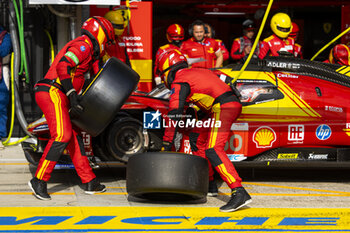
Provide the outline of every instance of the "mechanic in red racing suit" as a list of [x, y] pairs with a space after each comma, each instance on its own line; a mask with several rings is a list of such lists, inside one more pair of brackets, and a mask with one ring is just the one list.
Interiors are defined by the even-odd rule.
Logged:
[[350, 56], [350, 49], [347, 45], [343, 44], [337, 44], [331, 49], [328, 60], [324, 61], [325, 63], [338, 64], [344, 66], [349, 66]]
[[172, 24], [167, 28], [166, 35], [167, 39], [169, 43], [160, 47], [157, 52], [156, 54], [154, 70], [154, 77], [156, 85], [162, 84], [161, 83], [161, 79], [157, 73], [158, 69], [159, 59], [162, 54], [170, 51], [175, 49], [179, 49], [184, 39], [184, 30], [182, 26], [178, 24]]
[[292, 29], [289, 35], [289, 37], [293, 38], [295, 42], [294, 49], [294, 57], [302, 58], [303, 60], [302, 47], [300, 44], [296, 43], [298, 39], [299, 33], [299, 27], [296, 23], [292, 22]]
[[187, 58], [196, 60], [197, 59], [203, 59], [199, 62], [197, 61], [189, 62], [193, 68], [217, 68], [222, 66], [223, 60], [223, 55], [219, 45], [217, 41], [211, 38], [205, 37], [205, 35], [207, 32], [205, 25], [205, 23], [200, 20], [195, 20], [189, 27], [189, 33], [192, 37], [181, 44], [180, 50]]
[[117, 58], [126, 64], [131, 67], [129, 56], [127, 52], [127, 48], [126, 43], [123, 38], [122, 36], [124, 32], [125, 27], [127, 27], [128, 23], [128, 21], [124, 19], [124, 18], [120, 10], [114, 10], [107, 12], [104, 17], [105, 18], [111, 22], [114, 28], [116, 43], [114, 43], [106, 48], [106, 53], [103, 58], [104, 62], [108, 60], [111, 57], [115, 57]]
[[[216, 33], [214, 29], [211, 25], [206, 23], [205, 25], [206, 29], [206, 31], [205, 36], [209, 38], [213, 38], [218, 44], [222, 53], [223, 57], [223, 61], [225, 61], [229, 59], [229, 53], [227, 49], [222, 40], [215, 38], [216, 37]], [[215, 59], [216, 61], [216, 58]]]
[[[223, 212], [229, 212], [234, 211], [251, 202], [251, 197], [242, 186], [240, 178], [224, 150], [225, 144], [229, 137], [231, 124], [237, 119], [241, 112], [242, 107], [238, 99], [230, 87], [219, 79], [216, 74], [209, 70], [197, 68], [188, 68], [187, 60], [183, 54], [176, 49], [160, 57], [159, 70], [164, 83], [171, 89], [171, 94], [169, 102], [169, 108], [168, 117], [172, 120], [178, 121], [180, 116], [183, 112], [186, 103], [192, 103], [208, 114], [210, 119], [214, 122], [208, 129], [205, 135], [206, 139], [206, 143], [205, 148], [200, 148], [204, 153], [199, 155], [209, 160], [208, 161], [232, 190], [231, 198], [228, 203], [219, 209]], [[177, 128], [170, 127], [165, 129], [163, 140], [163, 146], [162, 150], [167, 151], [171, 150]]]
[[[244, 63], [250, 52], [254, 42], [255, 30], [255, 25], [253, 21], [249, 19], [246, 19], [242, 24], [243, 32], [243, 36], [235, 39], [231, 47], [231, 51], [230, 54], [232, 59], [239, 63]], [[258, 57], [259, 51], [258, 45], [254, 53], [254, 57]]]
[[107, 44], [114, 43], [114, 35], [112, 23], [102, 17], [92, 17], [85, 21], [82, 27], [82, 36], [79, 37], [67, 43], [59, 52], [44, 79], [39, 81], [34, 87], [36, 101], [46, 117], [51, 136], [41, 158], [34, 178], [28, 182], [28, 184], [37, 198], [43, 200], [50, 200], [51, 198], [47, 191], [47, 183], [56, 164], [66, 147], [69, 149], [71, 159], [80, 178], [85, 187], [85, 193], [92, 194], [105, 191], [105, 186], [100, 184], [97, 180], [90, 166], [84, 150], [82, 139], [72, 127], [70, 116], [74, 118], [83, 112], [82, 106], [79, 105], [79, 99], [78, 94], [82, 89], [84, 82], [84, 74], [92, 69], [95, 75], [99, 70]]
[[271, 18], [270, 26], [274, 34], [267, 38], [262, 41], [260, 45], [260, 49], [258, 57], [261, 59], [265, 58], [267, 56], [280, 56], [280, 52], [284, 53], [294, 55], [294, 49], [295, 43], [293, 38], [288, 37], [292, 29], [292, 23], [290, 18], [287, 14], [283, 13], [277, 13]]

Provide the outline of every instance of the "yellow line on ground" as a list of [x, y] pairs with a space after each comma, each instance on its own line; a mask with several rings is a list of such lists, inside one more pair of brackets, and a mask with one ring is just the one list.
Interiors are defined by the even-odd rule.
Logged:
[[350, 195], [350, 192], [337, 191], [331, 190], [326, 190], [318, 189], [308, 188], [294, 187], [278, 185], [266, 184], [259, 183], [247, 182], [242, 182], [243, 184], [254, 185], [260, 186], [273, 187], [278, 188], [291, 189], [300, 190], [309, 191], [324, 192], [337, 193], [346, 194]]
[[106, 192], [102, 193], [97, 193], [94, 195], [126, 195], [129, 193], [125, 192]]

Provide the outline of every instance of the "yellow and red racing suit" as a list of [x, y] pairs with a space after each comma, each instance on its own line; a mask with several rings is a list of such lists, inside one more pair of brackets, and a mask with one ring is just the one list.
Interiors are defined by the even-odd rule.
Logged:
[[271, 35], [271, 36], [263, 40], [260, 45], [259, 58], [262, 59], [266, 57], [267, 56], [279, 56], [278, 51], [283, 51], [288, 52], [294, 55], [294, 48], [295, 42], [293, 38], [289, 37], [285, 38], [287, 39], [282, 39], [275, 35]]
[[[169, 108], [168, 117], [172, 120], [179, 120], [178, 116], [182, 114], [186, 103], [192, 103], [209, 115], [210, 124], [206, 129], [203, 124], [201, 139], [194, 150], [195, 154], [207, 159], [210, 167], [209, 174], [211, 180], [213, 177], [213, 172], [211, 165], [217, 170], [223, 180], [227, 183], [230, 188], [241, 187], [241, 179], [235, 169], [224, 150], [224, 146], [228, 139], [232, 123], [237, 119], [241, 112], [242, 107], [237, 97], [235, 96], [230, 87], [219, 79], [216, 74], [209, 70], [205, 69], [191, 68], [188, 68], [177, 71], [175, 78], [171, 86], [171, 94], [169, 102]], [[171, 124], [165, 130], [163, 141], [173, 144], [176, 128], [171, 126], [175, 124]]]
[[205, 61], [198, 62], [191, 65], [192, 68], [214, 68], [215, 66], [216, 56], [216, 52], [220, 51], [220, 49], [219, 45], [215, 39], [208, 38], [204, 38], [202, 42], [197, 42], [193, 37], [183, 42], [180, 48], [181, 53], [182, 53], [188, 58], [203, 58]]
[[297, 57], [303, 59], [302, 48], [302, 46], [296, 43], [295, 42], [294, 51], [294, 57]]
[[66, 94], [67, 90], [60, 83], [70, 81], [78, 94], [84, 85], [84, 74], [92, 69], [94, 73], [98, 72], [100, 67], [99, 60], [94, 60], [94, 52], [92, 42], [87, 36], [83, 35], [71, 41], [64, 46], [55, 58], [54, 62], [51, 66], [44, 79], [38, 82], [35, 86], [35, 98], [37, 103], [43, 112], [47, 121], [51, 136], [40, 160], [35, 176], [41, 180], [48, 181], [56, 164], [66, 147], [69, 148], [70, 156], [77, 172], [83, 183], [89, 183], [95, 176], [90, 166], [84, 150], [82, 139], [78, 133], [73, 129], [69, 115], [70, 102]]
[[154, 75], [156, 78], [159, 74], [158, 73], [158, 68], [160, 59], [162, 55], [176, 49], [180, 50], [178, 49], [180, 48], [175, 45], [170, 43], [165, 45], [164, 45], [159, 48], [156, 53], [155, 61], [154, 65]]

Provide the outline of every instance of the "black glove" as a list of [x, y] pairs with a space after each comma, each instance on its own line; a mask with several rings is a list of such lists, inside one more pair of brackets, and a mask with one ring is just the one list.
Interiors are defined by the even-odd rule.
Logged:
[[83, 112], [83, 108], [79, 103], [79, 97], [76, 92], [77, 91], [72, 91], [69, 95], [68, 97], [70, 101], [70, 108], [69, 113], [71, 118], [78, 118]]
[[171, 142], [163, 141], [163, 145], [162, 146], [161, 151], [171, 151], [173, 144]]
[[188, 107], [186, 110], [186, 114], [188, 117], [186, 118], [192, 119], [190, 120], [195, 119], [197, 120], [197, 114], [195, 109], [191, 107]]

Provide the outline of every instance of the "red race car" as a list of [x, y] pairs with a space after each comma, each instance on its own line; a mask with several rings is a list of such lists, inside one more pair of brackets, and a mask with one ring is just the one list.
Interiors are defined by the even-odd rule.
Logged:
[[[263, 60], [252, 60], [244, 72], [236, 82], [236, 88], [240, 91], [243, 108], [242, 113], [237, 122], [231, 126], [232, 133], [226, 145], [226, 151], [232, 162], [241, 162], [236, 165], [255, 166], [303, 165], [310, 166], [348, 166], [350, 158], [350, 104], [350, 67], [334, 65], [287, 57], [270, 57]], [[124, 104], [111, 124], [99, 135], [93, 138], [85, 133], [86, 150], [102, 161], [119, 161], [126, 162], [132, 154], [148, 151], [159, 151], [162, 144], [162, 135], [167, 123], [161, 116], [167, 113], [169, 90], [163, 86], [158, 86], [149, 93], [134, 92]], [[31, 124], [28, 128], [38, 139], [36, 145], [23, 144], [27, 159], [34, 164], [37, 160], [44, 146], [48, 131], [43, 119]], [[220, 78], [224, 81], [226, 77], [236, 77], [242, 65], [238, 64], [232, 64], [217, 70]], [[186, 133], [186, 128], [182, 128], [176, 149], [180, 151], [190, 153], [190, 148]]]

